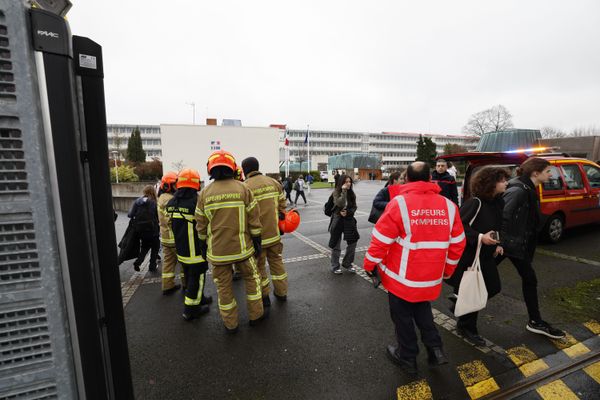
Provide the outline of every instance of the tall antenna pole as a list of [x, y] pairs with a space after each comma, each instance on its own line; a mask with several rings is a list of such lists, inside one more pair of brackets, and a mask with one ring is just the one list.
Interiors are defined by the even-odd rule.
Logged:
[[192, 106], [193, 112], [193, 125], [195, 125], [195, 117], [196, 113], [195, 108], [195, 102], [190, 102], [185, 104]]

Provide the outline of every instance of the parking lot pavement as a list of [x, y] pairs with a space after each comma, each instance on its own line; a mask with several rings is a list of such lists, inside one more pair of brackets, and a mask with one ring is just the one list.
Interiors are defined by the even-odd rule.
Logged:
[[[439, 369], [428, 369], [422, 352], [419, 361], [420, 376], [414, 377], [405, 375], [385, 358], [384, 345], [393, 342], [394, 336], [385, 293], [376, 289], [359, 274], [334, 275], [329, 270], [327, 218], [321, 210], [331, 190], [321, 189], [311, 191], [308, 206], [298, 205], [302, 222], [297, 232], [283, 237], [284, 250], [290, 285], [289, 302], [281, 304], [274, 301], [269, 319], [257, 328], [248, 328], [241, 281], [236, 283], [235, 290], [240, 306], [240, 332], [233, 336], [224, 335], [217, 307], [213, 305], [208, 315], [192, 323], [185, 323], [181, 318], [182, 300], [179, 294], [167, 298], [160, 294], [159, 280], [149, 274], [140, 280], [130, 273], [131, 266], [121, 265], [121, 279], [130, 284], [125, 311], [134, 384], [137, 399], [181, 398], [192, 399], [282, 398], [303, 399], [355, 398], [359, 399], [416, 398], [415, 393], [431, 393], [434, 398], [460, 399], [481, 396], [515, 382], [514, 377], [506, 378], [509, 373], [519, 372], [517, 365], [541, 364], [537, 359], [559, 355], [560, 362], [599, 351], [597, 342], [589, 342], [600, 333], [600, 325], [593, 325], [600, 315], [586, 314], [586, 309], [573, 316], [557, 305], [556, 290], [600, 277], [600, 268], [543, 254], [536, 255], [535, 266], [538, 273], [541, 310], [543, 317], [571, 335], [565, 342], [553, 342], [525, 330], [526, 312], [521, 295], [520, 278], [507, 260], [500, 267], [503, 289], [480, 314], [480, 331], [489, 343], [485, 348], [475, 348], [456, 335], [455, 323], [448, 310], [444, 296], [434, 303], [436, 321], [452, 363]], [[373, 197], [382, 186], [380, 182], [361, 182], [356, 185], [360, 239], [355, 262], [360, 267], [373, 227], [366, 219]], [[577, 382], [582, 399], [600, 387], [592, 386], [593, 379], [565, 378], [565, 382]], [[215, 296], [214, 284], [208, 283], [206, 293]], [[119, 217], [123, 231], [125, 218]], [[600, 293], [593, 299], [600, 302]]]

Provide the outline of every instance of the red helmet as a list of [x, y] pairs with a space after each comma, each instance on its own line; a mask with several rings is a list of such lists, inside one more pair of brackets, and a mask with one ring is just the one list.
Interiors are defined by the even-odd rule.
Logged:
[[300, 223], [300, 216], [296, 210], [292, 208], [292, 210], [286, 212], [284, 219], [279, 221], [279, 228], [281, 232], [288, 233], [294, 232], [298, 227]]
[[209, 174], [210, 174], [213, 167], [218, 166], [225, 166], [229, 168], [234, 172], [236, 171], [237, 167], [236, 162], [234, 156], [230, 153], [224, 150], [219, 150], [214, 152], [209, 156], [207, 164], [207, 170]]
[[177, 189], [184, 188], [191, 188], [196, 190], [200, 190], [200, 176], [199, 172], [193, 169], [186, 168], [180, 171], [177, 178]]
[[173, 171], [168, 171], [170, 172], [165, 173], [162, 178], [161, 181], [160, 186], [163, 191], [169, 191], [174, 188], [174, 185], [177, 180], [177, 173]]

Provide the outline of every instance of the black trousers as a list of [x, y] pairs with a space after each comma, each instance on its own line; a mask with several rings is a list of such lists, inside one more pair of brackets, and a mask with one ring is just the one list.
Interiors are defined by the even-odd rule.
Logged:
[[[542, 319], [540, 314], [537, 290], [537, 279], [535, 271], [532, 266], [532, 261], [519, 259], [512, 257], [508, 257], [511, 262], [515, 267], [521, 278], [522, 282], [522, 290], [523, 296], [528, 312], [530, 320], [539, 321]], [[505, 256], [497, 256], [497, 264], [500, 264], [504, 260]]]
[[395, 325], [395, 331], [398, 344], [398, 356], [408, 359], [412, 359], [416, 357], [419, 351], [414, 325], [416, 322], [421, 334], [421, 339], [424, 345], [429, 348], [438, 347], [442, 347], [442, 341], [433, 320], [433, 316], [430, 302], [426, 301], [413, 303], [406, 301], [388, 292], [391, 318]]
[[205, 274], [208, 268], [208, 262], [202, 262], [204, 263], [190, 264], [183, 264], [186, 278], [185, 295], [184, 302], [185, 310], [191, 310], [196, 309], [205, 303], [203, 293], [205, 285]]
[[160, 247], [160, 241], [158, 236], [148, 235], [141, 235], [141, 247], [140, 252], [137, 258], [134, 263], [135, 266], [140, 266], [144, 260], [148, 252], [151, 251], [150, 255], [149, 268], [151, 270], [157, 269], [156, 268], [157, 259]]
[[285, 194], [286, 192], [286, 200], [289, 200], [290, 204], [291, 203], [293, 202], [291, 196], [291, 191], [289, 192], [286, 191]]
[[303, 199], [305, 204], [307, 203], [304, 191], [296, 191], [296, 195], [294, 203], [297, 204], [297, 202], [300, 195]]

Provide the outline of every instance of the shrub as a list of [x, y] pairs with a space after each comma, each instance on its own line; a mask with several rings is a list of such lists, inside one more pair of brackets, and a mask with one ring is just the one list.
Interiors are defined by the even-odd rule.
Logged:
[[[139, 177], [134, 173], [134, 167], [126, 165], [119, 165], [118, 170], [119, 182], [135, 182], [139, 181]], [[110, 169], [111, 178], [111, 182], [116, 182], [116, 176], [115, 167]]]
[[141, 181], [155, 181], [160, 180], [163, 174], [162, 162], [158, 160], [152, 160], [154, 161], [141, 163], [134, 165], [135, 173]]

